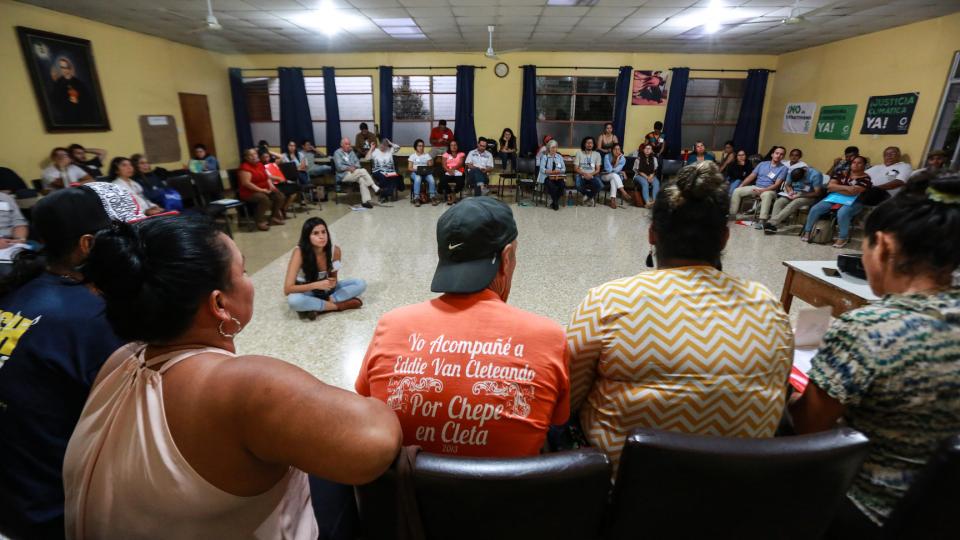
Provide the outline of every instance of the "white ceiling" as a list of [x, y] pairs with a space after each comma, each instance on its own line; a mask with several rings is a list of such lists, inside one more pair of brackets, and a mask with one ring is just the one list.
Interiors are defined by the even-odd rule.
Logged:
[[[494, 46], [496, 50], [520, 49], [538, 51], [697, 52], [778, 54], [960, 11], [960, 0], [799, 0], [797, 13], [805, 16], [806, 22], [786, 26], [780, 22], [791, 14], [794, 0], [719, 0], [725, 7], [711, 12], [711, 0], [323, 0], [333, 8], [317, 21], [315, 14], [321, 0], [212, 0], [214, 12], [224, 29], [218, 31], [202, 30], [207, 13], [205, 0], [21, 0], [27, 3], [195, 46], [226, 53], [264, 53], [402, 51], [485, 51], [487, 44], [487, 25], [495, 25]], [[321, 30], [332, 17], [349, 17], [347, 28], [329, 36]], [[703, 23], [717, 19], [718, 15], [731, 17], [715, 35], [703, 35]], [[558, 2], [577, 5], [558, 6]]]

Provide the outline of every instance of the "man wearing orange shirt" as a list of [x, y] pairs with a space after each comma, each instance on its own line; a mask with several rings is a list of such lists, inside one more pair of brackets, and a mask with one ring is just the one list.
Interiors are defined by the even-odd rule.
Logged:
[[469, 456], [531, 456], [541, 452], [549, 426], [565, 423], [569, 415], [569, 381], [565, 335], [559, 324], [506, 304], [516, 263], [517, 229], [510, 207], [498, 200], [485, 196], [468, 198], [445, 212], [437, 223], [439, 263], [430, 290], [444, 294], [426, 302], [396, 309], [381, 316], [355, 385], [358, 394], [382, 399], [398, 414], [403, 430], [405, 445], [418, 445], [429, 452]]
[[431, 129], [430, 137], [431, 150], [430, 152], [431, 156], [435, 157], [442, 154], [447, 151], [450, 141], [454, 140], [454, 132], [448, 128], [446, 120], [439, 120], [438, 125]]

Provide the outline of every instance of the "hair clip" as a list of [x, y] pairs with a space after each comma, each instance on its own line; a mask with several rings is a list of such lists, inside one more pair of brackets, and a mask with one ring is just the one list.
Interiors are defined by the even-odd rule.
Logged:
[[933, 201], [953, 205], [960, 205], [960, 195], [951, 194], [940, 191], [933, 187], [928, 187], [926, 191], [928, 198]]

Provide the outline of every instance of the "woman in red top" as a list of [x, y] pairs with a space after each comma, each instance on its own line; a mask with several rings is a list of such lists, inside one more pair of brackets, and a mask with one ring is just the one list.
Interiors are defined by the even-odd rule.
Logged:
[[[255, 217], [258, 229], [265, 231], [270, 229], [268, 224], [283, 225], [282, 210], [285, 201], [284, 197], [270, 180], [263, 164], [259, 161], [256, 148], [249, 148], [244, 153], [244, 161], [238, 169], [239, 197], [243, 202], [256, 203], [257, 207]], [[266, 218], [268, 207], [271, 212], [271, 219], [269, 223]]]

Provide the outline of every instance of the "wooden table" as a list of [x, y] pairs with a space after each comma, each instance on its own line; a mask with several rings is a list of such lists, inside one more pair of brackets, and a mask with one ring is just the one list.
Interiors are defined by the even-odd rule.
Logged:
[[872, 292], [866, 281], [844, 274], [839, 277], [831, 277], [822, 272], [824, 268], [838, 269], [835, 261], [783, 261], [783, 265], [787, 267], [787, 273], [781, 295], [781, 302], [788, 313], [794, 296], [816, 307], [828, 306], [832, 308], [832, 314], [835, 318], [847, 311], [860, 307], [878, 299]]

